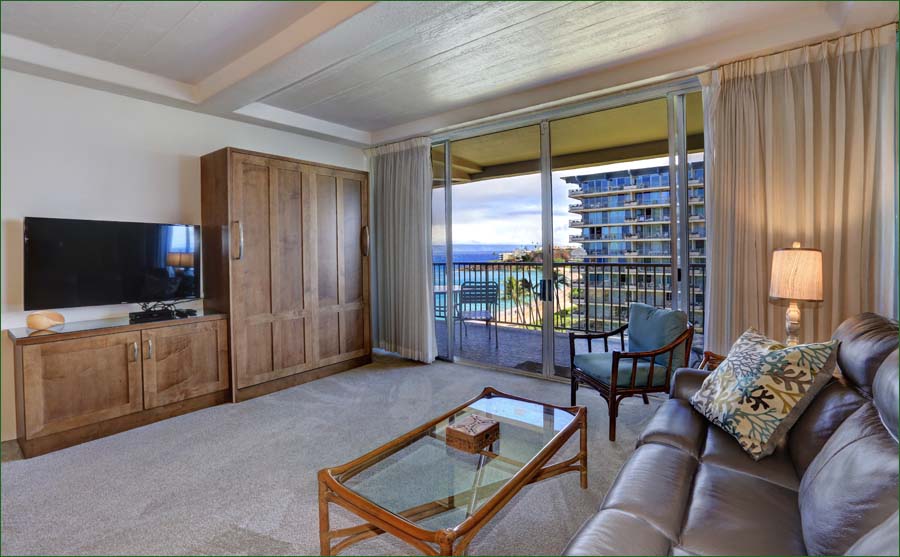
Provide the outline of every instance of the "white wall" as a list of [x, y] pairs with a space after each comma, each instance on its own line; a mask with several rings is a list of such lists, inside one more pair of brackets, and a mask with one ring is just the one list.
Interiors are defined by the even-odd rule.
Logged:
[[[0, 379], [0, 427], [3, 441], [16, 437], [12, 346], [5, 329], [24, 326], [23, 295], [23, 254], [22, 217], [33, 216], [200, 224], [200, 156], [223, 147], [231, 146], [365, 170], [365, 157], [360, 149], [198, 113], [191, 112], [2, 69], [0, 76], [0, 120], [3, 126], [0, 135], [0, 179], [2, 222], [0, 249], [0, 291], [2, 295], [2, 375]], [[119, 305], [59, 310], [70, 321], [123, 315], [136, 307]]]

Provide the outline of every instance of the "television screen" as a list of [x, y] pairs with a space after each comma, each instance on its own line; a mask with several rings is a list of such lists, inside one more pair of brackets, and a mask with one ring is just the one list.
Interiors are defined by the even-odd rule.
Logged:
[[200, 227], [195, 225], [137, 223], [26, 217], [24, 221], [24, 310], [50, 309], [97, 305], [181, 300], [200, 297]]

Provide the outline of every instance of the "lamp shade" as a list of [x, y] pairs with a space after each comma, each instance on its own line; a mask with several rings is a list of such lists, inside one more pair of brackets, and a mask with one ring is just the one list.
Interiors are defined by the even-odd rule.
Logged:
[[775, 250], [772, 257], [772, 265], [769, 297], [773, 299], [779, 299], [799, 301], [823, 301], [822, 250], [807, 248], [801, 248], [799, 242], [794, 242], [793, 247]]
[[167, 265], [175, 267], [194, 267], [194, 254], [192, 253], [171, 252], [167, 254]]

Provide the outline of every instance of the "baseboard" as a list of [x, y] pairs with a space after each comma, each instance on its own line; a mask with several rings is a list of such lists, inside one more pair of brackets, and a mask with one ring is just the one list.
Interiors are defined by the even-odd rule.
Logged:
[[17, 440], [13, 439], [14, 440], [3, 441], [0, 445], [0, 461], [5, 462], [19, 460], [24, 458], [20, 447]]
[[372, 362], [372, 355], [368, 354], [364, 356], [287, 376], [237, 390], [236, 395], [236, 403], [268, 394], [315, 380], [368, 364]]

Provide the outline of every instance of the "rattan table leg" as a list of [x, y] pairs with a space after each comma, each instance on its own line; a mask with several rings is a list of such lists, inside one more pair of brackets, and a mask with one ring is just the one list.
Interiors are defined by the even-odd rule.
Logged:
[[580, 483], [582, 489], [587, 489], [588, 485], [588, 450], [587, 427], [587, 414], [586, 411], [580, 425]]
[[318, 496], [319, 508], [319, 526], [320, 548], [320, 556], [331, 556], [331, 539], [328, 502], [328, 497], [327, 493], [328, 489], [324, 482], [319, 481], [319, 492]]

